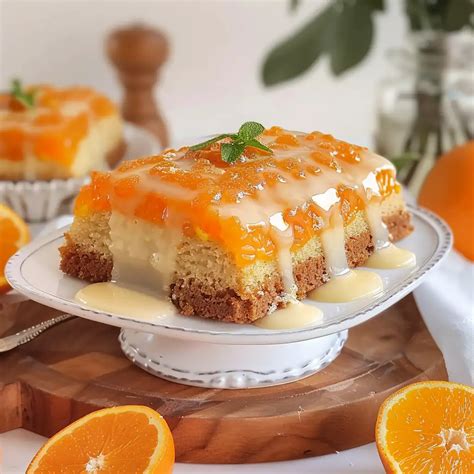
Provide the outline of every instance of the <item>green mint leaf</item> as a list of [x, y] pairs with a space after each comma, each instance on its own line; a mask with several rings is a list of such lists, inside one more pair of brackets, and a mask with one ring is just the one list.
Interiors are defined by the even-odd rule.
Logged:
[[11, 95], [19, 102], [27, 108], [33, 108], [35, 105], [35, 96], [34, 91], [30, 92], [27, 92], [23, 90], [20, 80], [14, 79], [11, 85]]
[[240, 128], [238, 132], [238, 136], [244, 141], [252, 140], [261, 134], [265, 130], [264, 126], [259, 123], [249, 121], [251, 122], [245, 122]]
[[200, 150], [206, 148], [214, 143], [225, 138], [232, 137], [236, 136], [232, 134], [222, 134], [213, 138], [198, 144], [194, 145], [190, 147], [190, 150], [195, 151]]
[[232, 163], [236, 161], [240, 157], [244, 151], [245, 147], [245, 143], [237, 142], [232, 143], [223, 143], [221, 146], [221, 154], [222, 160], [228, 163]]
[[233, 142], [221, 144], [221, 157], [224, 162], [231, 163], [235, 162], [243, 153], [246, 146], [252, 146], [273, 154], [272, 150], [256, 140], [255, 137], [259, 136], [264, 130], [264, 126], [256, 122], [245, 122], [240, 128], [238, 133], [236, 134], [229, 133], [221, 134], [204, 142], [191, 146], [189, 150], [194, 151], [204, 149], [217, 142], [225, 138], [230, 138]]
[[254, 139], [253, 139], [246, 142], [246, 146], [251, 146], [267, 152], [271, 154], [274, 152], [269, 148], [258, 141]]

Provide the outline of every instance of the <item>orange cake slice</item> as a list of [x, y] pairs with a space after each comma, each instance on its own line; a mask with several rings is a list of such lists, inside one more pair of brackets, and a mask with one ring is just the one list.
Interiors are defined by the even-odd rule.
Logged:
[[242, 323], [255, 321], [292, 298], [302, 298], [344, 267], [362, 265], [377, 246], [402, 238], [412, 229], [393, 165], [387, 160], [367, 150], [319, 132], [303, 133], [272, 127], [241, 149], [242, 153], [227, 162], [223, 160], [224, 155], [229, 159], [229, 137], [204, 146], [167, 150], [163, 154], [124, 163], [112, 173], [93, 173], [91, 184], [83, 188], [76, 200], [74, 221], [61, 250], [61, 268], [65, 273], [92, 282], [131, 280], [168, 296], [182, 314]]
[[122, 120], [116, 106], [106, 97], [89, 88], [81, 87], [57, 88], [45, 85], [36, 85], [23, 89], [18, 81], [14, 81], [11, 93], [0, 94], [0, 180], [46, 180], [84, 176], [93, 169], [106, 169], [121, 158], [124, 149]]

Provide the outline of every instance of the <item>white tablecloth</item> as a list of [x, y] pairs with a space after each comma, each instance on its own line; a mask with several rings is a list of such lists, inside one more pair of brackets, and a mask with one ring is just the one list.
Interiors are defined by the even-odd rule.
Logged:
[[[175, 464], [174, 474], [297, 474], [312, 474], [316, 473], [333, 474], [359, 473], [370, 474], [380, 474], [384, 472], [376, 450], [375, 443], [339, 453], [320, 457], [286, 462], [245, 465], [213, 465]], [[30, 461], [36, 452], [44, 442], [45, 438], [22, 429], [17, 429], [0, 435], [0, 474], [23, 474]]]

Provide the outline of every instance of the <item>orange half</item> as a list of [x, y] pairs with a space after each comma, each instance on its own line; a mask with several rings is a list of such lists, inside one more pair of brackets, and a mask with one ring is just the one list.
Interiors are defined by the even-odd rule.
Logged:
[[474, 388], [465, 385], [442, 381], [427, 381], [409, 385], [389, 397], [380, 408], [376, 426], [376, 442], [380, 457], [387, 473], [454, 473], [461, 474], [474, 472]]
[[101, 474], [130, 473], [166, 474], [171, 473], [175, 455], [173, 439], [169, 427], [161, 415], [149, 407], [130, 405], [103, 409], [91, 413], [68, 426], [49, 439], [36, 455], [28, 467], [27, 474], [48, 474], [64, 472], [70, 474], [88, 473]]
[[4, 269], [9, 258], [22, 246], [29, 242], [30, 238], [28, 227], [21, 217], [8, 207], [0, 203], [0, 294], [7, 292], [10, 288], [4, 274]]

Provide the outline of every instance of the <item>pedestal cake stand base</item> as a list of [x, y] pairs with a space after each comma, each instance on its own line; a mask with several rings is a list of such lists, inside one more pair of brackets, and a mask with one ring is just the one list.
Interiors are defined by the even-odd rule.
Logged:
[[313, 374], [324, 368], [338, 356], [347, 338], [347, 330], [337, 333], [305, 341], [282, 344], [251, 344], [239, 345], [217, 343], [210, 343], [185, 340], [127, 329], [122, 329], [119, 338], [122, 350], [129, 359], [144, 370], [161, 378], [182, 384], [210, 388], [238, 389], [278, 385], [301, 379]]

